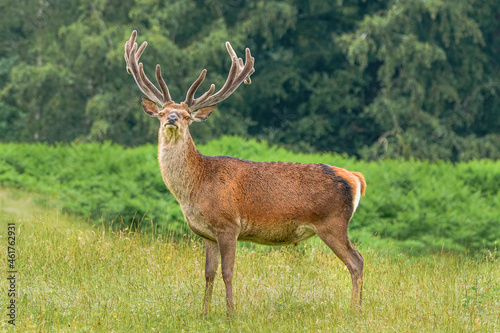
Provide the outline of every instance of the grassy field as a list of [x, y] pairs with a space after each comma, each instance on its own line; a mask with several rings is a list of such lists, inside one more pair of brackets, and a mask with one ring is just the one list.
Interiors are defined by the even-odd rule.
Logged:
[[[373, 249], [378, 248], [385, 249], [390, 245], [394, 253], [407, 252], [414, 254], [426, 254], [439, 252], [443, 249], [461, 254], [469, 253], [486, 255], [500, 246], [499, 218], [500, 214], [500, 161], [482, 160], [454, 164], [443, 161], [434, 162], [411, 160], [389, 160], [369, 162], [335, 154], [296, 154], [276, 146], [270, 146], [265, 142], [236, 137], [223, 137], [198, 147], [206, 155], [228, 155], [256, 161], [282, 161], [306, 163], [324, 163], [363, 172], [367, 183], [366, 195], [362, 200], [350, 224], [351, 237], [356, 241], [367, 244]], [[150, 226], [151, 219], [162, 229], [183, 234], [186, 224], [181, 210], [173, 195], [169, 193], [162, 179], [157, 160], [157, 146], [151, 145], [128, 148], [107, 142], [103, 143], [46, 145], [34, 144], [0, 143], [0, 187], [15, 189], [36, 193], [35, 201], [58, 208], [64, 212], [87, 219], [93, 224], [112, 223], [116, 226], [129, 225], [133, 221], [142, 228]]]
[[[226, 319], [223, 283], [219, 273], [215, 283], [213, 306], [207, 319], [200, 316], [204, 284], [204, 248], [202, 243], [189, 232], [183, 241], [173, 242], [168, 236], [133, 233], [128, 230], [115, 232], [105, 227], [93, 227], [62, 214], [58, 210], [39, 208], [25, 193], [0, 190], [0, 206], [1, 236], [5, 254], [1, 262], [6, 263], [7, 223], [14, 222], [16, 226], [17, 311], [16, 330], [20, 332], [287, 332], [500, 332], [500, 267], [498, 259], [488, 255], [478, 261], [446, 254], [419, 257], [397, 256], [371, 249], [369, 243], [357, 246], [365, 258], [365, 281], [363, 314], [353, 314], [349, 309], [350, 277], [343, 264], [327, 249], [313, 240], [295, 248], [269, 248], [257, 246], [239, 246], [235, 268], [234, 289], [237, 314], [230, 322]], [[9, 300], [5, 291], [7, 272], [5, 267], [2, 279], [1, 307], [3, 311], [0, 331], [13, 331], [6, 321], [6, 305]]]

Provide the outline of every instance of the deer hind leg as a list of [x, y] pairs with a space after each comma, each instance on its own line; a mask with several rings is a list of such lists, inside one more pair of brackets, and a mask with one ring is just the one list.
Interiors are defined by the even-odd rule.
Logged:
[[209, 310], [212, 297], [215, 276], [219, 262], [219, 248], [217, 243], [211, 240], [205, 239], [206, 254], [205, 273], [206, 285], [205, 289], [205, 293], [203, 303], [203, 314], [206, 315]]
[[362, 302], [363, 274], [363, 266], [364, 260], [361, 254], [358, 252], [350, 241], [347, 234], [347, 223], [344, 227], [340, 228], [332, 227], [317, 228], [317, 234], [320, 238], [335, 254], [347, 267], [350, 273], [352, 281], [352, 290], [351, 307], [354, 309], [360, 309]]
[[234, 306], [232, 290], [232, 283], [234, 264], [235, 263], [237, 236], [230, 233], [225, 233], [217, 235], [217, 240], [221, 256], [221, 267], [223, 280], [225, 284], [226, 292], [226, 301], [228, 313], [228, 317], [234, 313]]

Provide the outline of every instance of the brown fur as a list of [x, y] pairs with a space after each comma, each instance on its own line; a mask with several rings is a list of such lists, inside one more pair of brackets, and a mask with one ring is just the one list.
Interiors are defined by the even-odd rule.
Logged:
[[200, 97], [194, 98], [195, 92], [205, 78], [206, 70], [202, 71], [199, 77], [188, 90], [185, 101], [179, 104], [174, 103], [157, 64], [156, 75], [161, 91], [156, 88], [145, 76], [142, 65], [137, 62], [147, 44], [143, 43], [139, 48], [136, 42], [137, 32], [133, 31], [131, 37], [125, 45], [125, 57], [128, 72], [133, 75], [139, 87], [148, 97], [143, 97], [142, 106], [147, 115], [160, 119], [158, 158], [164, 182], [179, 203], [189, 227], [206, 241], [206, 261], [205, 270], [206, 286], [202, 312], [207, 313], [211, 300], [215, 275], [220, 261], [223, 279], [226, 287], [226, 301], [229, 314], [234, 310], [232, 280], [237, 240], [269, 245], [295, 245], [317, 234], [347, 266], [352, 278], [352, 305], [361, 305], [363, 277], [363, 258], [349, 240], [347, 233], [348, 224], [366, 187], [363, 174], [323, 164], [273, 163], [254, 162], [226, 156], [204, 156], [197, 151], [187, 128], [192, 122], [205, 120], [216, 109], [216, 104], [227, 98], [243, 82], [250, 83], [254, 59], [246, 48], [246, 62], [238, 58], [229, 43], [225, 44], [233, 62], [226, 83], [215, 95], [213, 86]]
[[[265, 163], [224, 156], [204, 156], [197, 151], [187, 128], [193, 120], [183, 105], [175, 104], [147, 113], [154, 113], [160, 119], [159, 142], [159, 162], [164, 182], [180, 204], [188, 225], [196, 234], [205, 239], [207, 247], [206, 281], [207, 280], [204, 311], [208, 311], [212, 291], [214, 274], [221, 254], [223, 275], [227, 289], [226, 293], [229, 310], [233, 309], [232, 292], [230, 288], [235, 255], [236, 241], [247, 241], [267, 245], [296, 245], [316, 234], [327, 244], [348, 267], [353, 280], [353, 303], [360, 304], [361, 296], [363, 259], [348, 240], [346, 228], [354, 210], [353, 203], [359, 179], [360, 192], [364, 194], [366, 185], [362, 174], [323, 164], [308, 164], [273, 162]], [[166, 128], [169, 114], [177, 117], [176, 127]]]

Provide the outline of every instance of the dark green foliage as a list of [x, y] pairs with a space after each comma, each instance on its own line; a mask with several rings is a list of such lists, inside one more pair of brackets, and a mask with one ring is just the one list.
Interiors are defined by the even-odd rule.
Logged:
[[221, 87], [229, 70], [230, 60], [224, 48], [224, 42], [230, 40], [240, 57], [245, 46], [250, 47], [256, 59], [252, 85], [239, 88], [203, 125], [194, 128], [193, 135], [199, 143], [225, 135], [251, 136], [301, 152], [320, 151], [342, 153], [369, 159], [395, 158], [463, 161], [480, 158], [500, 158], [500, 56], [500, 7], [497, 0], [415, 1], [385, 0], [376, 1], [274, 0], [245, 1], [181, 0], [90, 0], [2, 1], [0, 11], [0, 142], [98, 142], [111, 141], [129, 147], [154, 141], [157, 123], [144, 115], [140, 106], [141, 94], [132, 77], [126, 74], [122, 47], [133, 29], [139, 30], [138, 42], [148, 40], [149, 46], [141, 58], [147, 75], [153, 79], [155, 63], [159, 63], [174, 100], [182, 101], [188, 88], [204, 67], [209, 72], [200, 92], [206, 90], [212, 82]]
[[156, 157], [156, 147], [146, 146], [135, 149], [128, 149], [110, 143], [100, 144], [93, 144], [81, 144], [48, 146], [40, 144], [9, 144], [1, 146], [3, 160], [0, 164], [0, 182], [3, 186], [27, 189], [36, 193], [45, 194], [58, 205], [62, 206], [65, 211], [87, 218], [94, 223], [109, 223], [113, 222], [122, 227], [140, 223], [144, 219], [177, 221], [183, 216], [174, 199], [168, 192], [161, 178]]
[[[357, 241], [375, 246], [396, 245], [398, 249], [417, 253], [443, 250], [482, 252], [497, 249], [500, 239], [500, 163], [487, 160], [465, 162], [461, 163], [391, 160], [380, 162], [362, 162], [346, 156], [327, 154], [296, 154], [266, 143], [234, 137], [224, 137], [199, 147], [202, 153], [209, 155], [228, 155], [257, 161], [289, 161], [307, 163], [324, 163], [362, 172], [365, 176], [368, 185], [366, 193], [350, 225], [350, 234]], [[163, 183], [156, 157], [156, 147], [148, 145], [131, 149], [110, 143], [100, 144], [94, 143], [50, 146], [39, 144], [0, 144], [0, 186], [23, 189], [38, 193], [66, 211], [88, 219], [93, 223], [112, 224], [117, 227], [127, 227], [132, 224], [150, 228], [151, 220], [162, 228], [177, 231], [185, 229], [185, 224], [180, 208]]]
[[[498, 73], [500, 63], [487, 57], [490, 50], [498, 48], [498, 40], [485, 42], [485, 38], [500, 28], [498, 17], [499, 7], [497, 2], [489, 1], [476, 4], [472, 1], [395, 1], [384, 14], [365, 17], [354, 32], [345, 34], [338, 40], [343, 44], [352, 65], [377, 78], [377, 94], [364, 110], [364, 114], [369, 115], [384, 134], [380, 136], [378, 144], [364, 150], [363, 156], [377, 158], [383, 156], [400, 157], [416, 157], [428, 159], [467, 160], [476, 157], [498, 158], [500, 153], [498, 148], [500, 116], [498, 100], [494, 97], [498, 94], [500, 87], [497, 74], [492, 77], [489, 73]], [[491, 26], [481, 25], [483, 19], [489, 21]], [[489, 8], [489, 14], [483, 8]]]

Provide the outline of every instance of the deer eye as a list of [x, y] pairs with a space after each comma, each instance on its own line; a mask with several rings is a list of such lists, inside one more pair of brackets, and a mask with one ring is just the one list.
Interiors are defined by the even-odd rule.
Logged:
[[158, 117], [164, 117], [165, 115], [165, 113], [164, 112], [160, 112], [158, 115], [160, 116]]
[[191, 117], [187, 116], [185, 116], [184, 119], [188, 121], [191, 120]]

